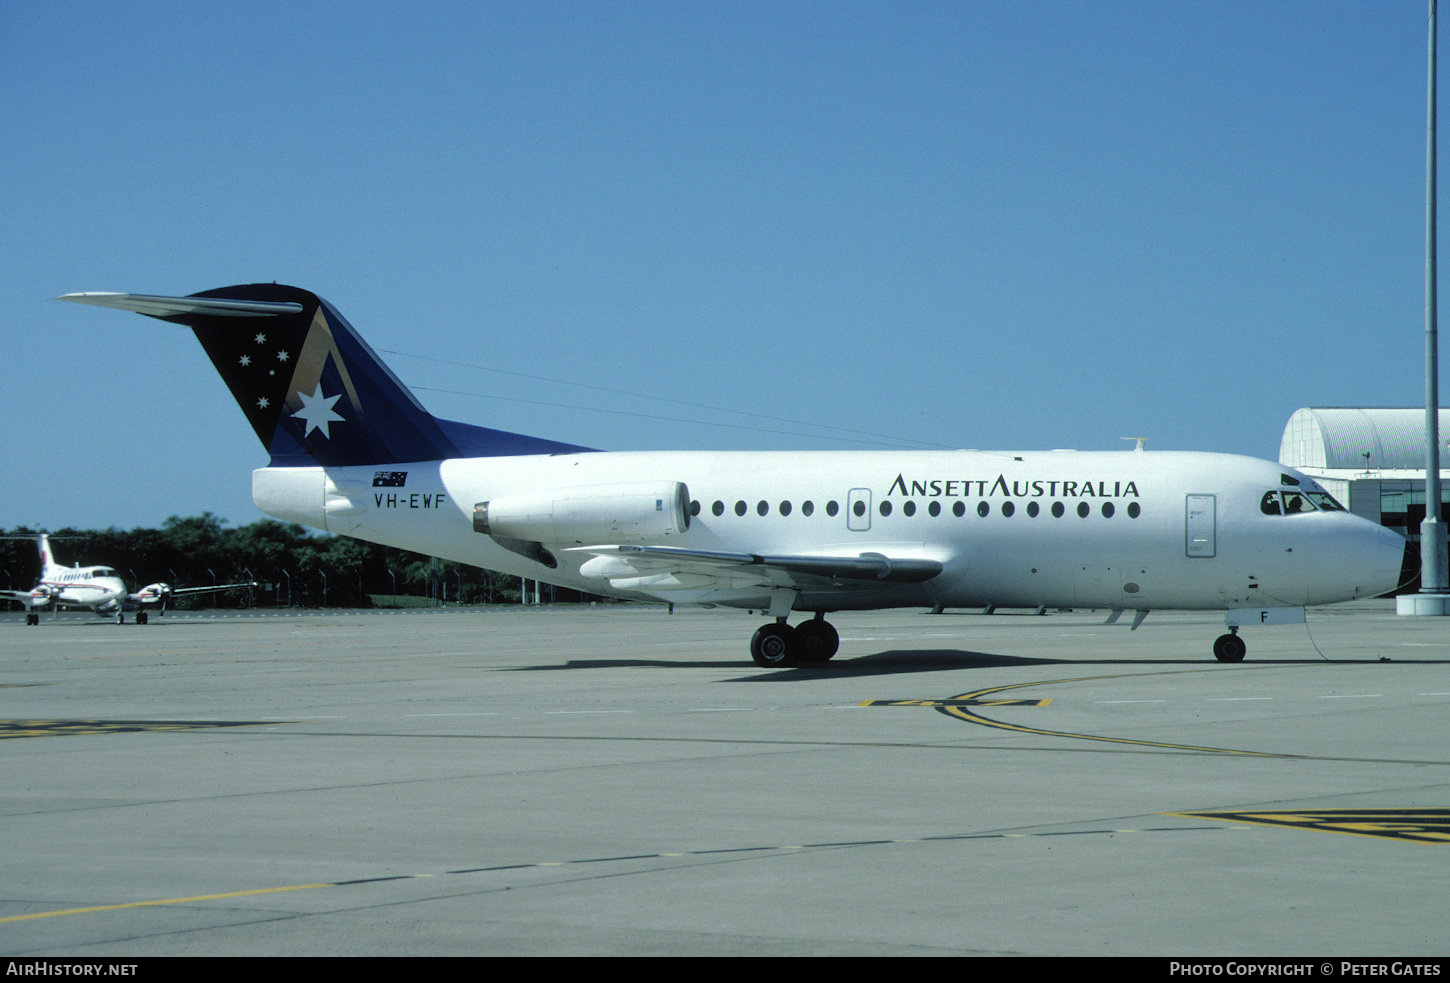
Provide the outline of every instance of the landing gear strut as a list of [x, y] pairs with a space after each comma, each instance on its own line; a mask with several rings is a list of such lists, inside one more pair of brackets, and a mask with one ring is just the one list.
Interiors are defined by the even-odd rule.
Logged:
[[839, 634], [819, 613], [814, 619], [806, 621], [793, 628], [787, 624], [783, 617], [758, 629], [752, 638], [750, 647], [753, 659], [760, 666], [772, 668], [788, 667], [803, 662], [825, 662], [835, 655], [839, 647]]
[[1217, 660], [1223, 662], [1239, 662], [1244, 659], [1246, 652], [1246, 645], [1243, 640], [1238, 637], [1236, 627], [1230, 627], [1230, 634], [1225, 634], [1216, 639], [1213, 646], [1213, 651]]

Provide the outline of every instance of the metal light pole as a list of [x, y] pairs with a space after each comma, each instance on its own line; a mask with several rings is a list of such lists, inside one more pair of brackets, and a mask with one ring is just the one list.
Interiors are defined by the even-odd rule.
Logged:
[[1397, 613], [1416, 615], [1444, 615], [1450, 612], [1450, 595], [1447, 591], [1447, 538], [1442, 516], [1440, 475], [1437, 318], [1436, 183], [1436, 39], [1437, 29], [1436, 0], [1429, 0], [1427, 98], [1425, 307], [1426, 404], [1425, 415], [1426, 449], [1425, 516], [1421, 526], [1421, 587], [1418, 595], [1404, 595], [1397, 599]]

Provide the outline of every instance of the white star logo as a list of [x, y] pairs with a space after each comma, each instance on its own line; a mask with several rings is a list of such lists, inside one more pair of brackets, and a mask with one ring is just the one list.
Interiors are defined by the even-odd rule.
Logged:
[[305, 421], [304, 437], [314, 429], [319, 430], [324, 438], [330, 439], [329, 426], [330, 422], [344, 421], [343, 417], [336, 413], [333, 408], [337, 400], [341, 398], [341, 393], [331, 397], [323, 397], [320, 381], [311, 396], [299, 391], [297, 395], [303, 402], [302, 408], [294, 411], [293, 417]]
[[239, 362], [241, 366], [246, 367], [250, 365], [251, 361], [250, 356], [244, 355], [240, 358]]
[[254, 339], [255, 343], [259, 345], [265, 343], [266, 335], [262, 333], [258, 333]]

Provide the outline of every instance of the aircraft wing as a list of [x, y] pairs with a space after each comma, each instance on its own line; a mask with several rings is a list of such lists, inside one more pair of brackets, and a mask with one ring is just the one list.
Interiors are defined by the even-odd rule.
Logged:
[[221, 591], [237, 588], [250, 588], [258, 586], [257, 582], [234, 583], [230, 584], [176, 589], [171, 589], [171, 594], [174, 596]]
[[780, 554], [776, 555], [649, 546], [610, 545], [579, 548], [575, 551], [594, 554], [579, 570], [583, 576], [608, 580], [613, 587], [660, 591], [709, 588], [736, 589], [752, 587], [808, 589], [813, 591], [839, 589], [858, 590], [867, 583], [917, 584], [941, 574], [944, 565], [936, 559], [871, 552], [832, 555]]
[[3, 590], [0, 594], [0, 599], [10, 600], [23, 604], [29, 610], [34, 605], [44, 606], [49, 603], [50, 596], [47, 592]]
[[163, 599], [187, 595], [222, 591], [238, 588], [257, 587], [257, 581], [230, 584], [176, 589], [164, 584], [151, 584], [137, 592], [128, 594], [128, 600], [135, 603], [148, 604], [157, 603]]

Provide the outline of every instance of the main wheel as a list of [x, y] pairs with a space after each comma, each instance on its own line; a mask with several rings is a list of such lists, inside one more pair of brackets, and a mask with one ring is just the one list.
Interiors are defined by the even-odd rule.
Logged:
[[750, 645], [752, 657], [757, 664], [764, 667], [786, 667], [794, 665], [798, 659], [795, 632], [789, 625], [782, 623], [768, 623], [755, 632]]
[[1239, 662], [1244, 659], [1246, 652], [1246, 645], [1241, 638], [1234, 634], [1224, 634], [1215, 641], [1213, 648], [1214, 654], [1217, 660], [1223, 662]]
[[839, 648], [839, 635], [832, 625], [819, 617], [802, 623], [795, 628], [796, 644], [801, 662], [823, 662], [832, 658]]

